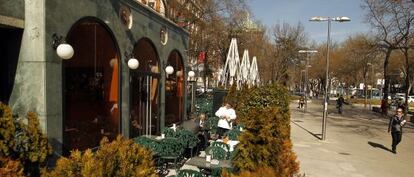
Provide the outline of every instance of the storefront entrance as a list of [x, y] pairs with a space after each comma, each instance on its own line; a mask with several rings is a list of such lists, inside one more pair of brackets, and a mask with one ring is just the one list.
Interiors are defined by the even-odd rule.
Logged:
[[149, 39], [145, 38], [137, 42], [134, 49], [134, 57], [139, 60], [139, 67], [135, 70], [131, 70], [130, 79], [130, 93], [131, 97], [130, 112], [130, 136], [131, 138], [142, 135], [150, 135], [159, 134], [160, 120], [159, 109], [160, 101], [159, 92], [160, 70], [158, 56], [152, 43]]
[[119, 134], [120, 125], [119, 116], [119, 61], [118, 48], [111, 33], [105, 24], [94, 18], [88, 18], [79, 21], [72, 27], [67, 37], [67, 42], [73, 46], [75, 53], [72, 59], [63, 61], [63, 97], [64, 125], [63, 129], [64, 151], [75, 149], [83, 150], [87, 148], [97, 147], [100, 141], [104, 136], [113, 139]]
[[174, 73], [169, 76], [166, 80], [166, 89], [165, 93], [166, 95], [165, 118], [166, 126], [170, 126], [174, 123], [178, 123], [183, 121], [184, 113], [184, 105], [185, 81], [185, 77], [183, 61], [181, 56], [178, 51], [173, 50], [170, 54], [168, 58], [168, 64], [174, 68]]

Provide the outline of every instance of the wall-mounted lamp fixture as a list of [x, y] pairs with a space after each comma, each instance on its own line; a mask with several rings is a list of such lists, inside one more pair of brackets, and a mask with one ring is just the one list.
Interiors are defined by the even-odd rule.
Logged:
[[137, 69], [139, 66], [139, 62], [135, 57], [134, 59], [134, 54], [131, 52], [126, 51], [125, 53], [126, 59], [125, 57], [125, 62], [127, 62], [129, 68], [132, 69]]
[[74, 51], [73, 47], [69, 44], [67, 44], [63, 38], [64, 37], [55, 33], [52, 36], [52, 48], [55, 49], [58, 56], [63, 59], [70, 59], [74, 55]]
[[195, 72], [194, 71], [190, 71], [188, 72], [188, 76], [187, 80], [190, 82], [194, 82], [195, 80]]
[[165, 70], [167, 74], [167, 76], [173, 73], [174, 72], [174, 68], [170, 65], [168, 65], [165, 69]]
[[181, 77], [183, 75], [183, 71], [180, 70], [176, 72], [176, 76], [179, 77]]
[[194, 113], [195, 111], [195, 84], [196, 80], [195, 73], [194, 71], [190, 71], [188, 72], [188, 76], [187, 80], [191, 85], [191, 112]]

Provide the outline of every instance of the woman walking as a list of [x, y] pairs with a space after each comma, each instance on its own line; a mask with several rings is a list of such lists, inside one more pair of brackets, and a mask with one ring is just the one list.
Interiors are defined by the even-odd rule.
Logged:
[[392, 117], [391, 117], [388, 128], [388, 132], [392, 131], [391, 132], [392, 138], [392, 151], [395, 155], [396, 153], [396, 149], [397, 145], [401, 142], [402, 132], [402, 128], [404, 125], [406, 121], [404, 119], [403, 109], [400, 106], [398, 109], [397, 107], [396, 114]]

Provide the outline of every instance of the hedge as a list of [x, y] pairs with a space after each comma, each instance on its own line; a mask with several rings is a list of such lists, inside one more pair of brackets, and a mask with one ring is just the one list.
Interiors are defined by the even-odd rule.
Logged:
[[225, 99], [229, 102], [233, 102], [237, 115], [237, 123], [245, 125], [245, 131], [242, 132], [239, 138], [240, 142], [237, 147], [238, 151], [232, 160], [234, 167], [234, 171], [240, 175], [243, 174], [255, 173], [262, 167], [270, 167], [277, 177], [289, 177], [297, 174], [299, 170], [299, 165], [296, 159], [296, 155], [292, 150], [292, 146], [290, 138], [290, 117], [289, 104], [290, 98], [289, 93], [285, 87], [277, 85], [266, 85], [268, 86], [249, 88], [244, 87], [241, 91], [237, 91], [234, 87], [230, 89], [228, 95]]

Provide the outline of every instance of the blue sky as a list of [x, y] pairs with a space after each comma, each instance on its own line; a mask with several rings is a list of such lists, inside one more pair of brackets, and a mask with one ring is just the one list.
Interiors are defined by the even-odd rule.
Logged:
[[348, 38], [347, 36], [360, 32], [369, 32], [370, 28], [369, 24], [364, 23], [364, 11], [360, 8], [361, 0], [248, 0], [249, 4], [251, 8], [252, 12], [251, 16], [256, 20], [260, 20], [265, 25], [269, 28], [275, 24], [286, 22], [292, 25], [296, 25], [299, 21], [304, 25], [306, 33], [310, 36], [311, 40], [314, 40], [319, 43], [321, 42], [325, 42], [327, 38], [327, 22], [309, 22], [309, 19], [314, 16], [334, 17], [341, 16], [346, 16], [351, 18], [351, 21], [344, 23], [332, 22], [331, 27], [331, 37], [332, 41], [340, 42]]

